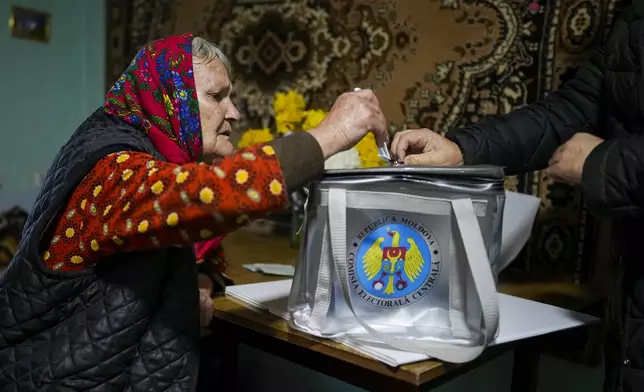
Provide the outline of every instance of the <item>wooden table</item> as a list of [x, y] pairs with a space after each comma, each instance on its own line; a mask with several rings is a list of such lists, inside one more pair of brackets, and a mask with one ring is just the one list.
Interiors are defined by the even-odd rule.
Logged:
[[[212, 326], [216, 333], [226, 337], [221, 343], [226, 386], [224, 390], [231, 391], [236, 389], [234, 374], [237, 374], [237, 360], [238, 344], [243, 343], [370, 391], [384, 390], [411, 391], [428, 390], [444, 383], [506, 352], [515, 349], [512, 386], [512, 391], [521, 392], [536, 391], [541, 338], [530, 339], [513, 344], [507, 344], [491, 347], [478, 360], [462, 365], [453, 365], [431, 360], [393, 368], [385, 364], [367, 357], [334, 341], [322, 339], [290, 329], [284, 320], [265, 312], [254, 311], [230, 298], [222, 297], [214, 300], [215, 316]], [[245, 263], [295, 263], [296, 251], [290, 247], [287, 238], [260, 236], [241, 231], [229, 236], [224, 243], [229, 267], [228, 272], [237, 284], [255, 283], [283, 279], [283, 277], [270, 277], [245, 270], [241, 265]], [[514, 277], [499, 286], [501, 292], [529, 299], [575, 309], [595, 301], [583, 286], [557, 282], [525, 283]]]

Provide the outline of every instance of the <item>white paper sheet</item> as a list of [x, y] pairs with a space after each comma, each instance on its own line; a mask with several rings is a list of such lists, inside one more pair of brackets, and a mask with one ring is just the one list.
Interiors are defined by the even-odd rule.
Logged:
[[[576, 312], [504, 294], [499, 294], [500, 320], [500, 327], [498, 336], [493, 344], [501, 344], [555, 332], [598, 322], [597, 318]], [[292, 279], [278, 281], [227, 287], [226, 292], [228, 296], [235, 298], [250, 307], [268, 311], [281, 318], [288, 319], [287, 305]], [[388, 348], [383, 345], [369, 345], [352, 342], [340, 338], [335, 340], [365, 355], [392, 366], [397, 366], [429, 359], [429, 357], [421, 354], [406, 352]]]
[[504, 208], [502, 231], [502, 239], [500, 257], [500, 271], [506, 268], [518, 255], [529, 239], [535, 218], [540, 206], [541, 199], [530, 195], [514, 192], [506, 191], [506, 200]]
[[243, 265], [244, 268], [251, 271], [265, 274], [269, 275], [286, 276], [290, 277], [294, 276], [295, 269], [293, 265], [278, 264], [274, 264], [257, 263], [253, 264], [247, 264]]

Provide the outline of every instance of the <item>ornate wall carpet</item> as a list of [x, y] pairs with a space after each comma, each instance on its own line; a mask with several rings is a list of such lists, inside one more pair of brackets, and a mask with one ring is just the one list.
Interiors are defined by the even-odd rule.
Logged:
[[[506, 113], [543, 97], [572, 77], [590, 49], [605, 37], [614, 15], [618, 0], [301, 0], [286, 1], [266, 0], [188, 0], [138, 1], [110, 0], [109, 5], [108, 86], [115, 80], [139, 47], [149, 40], [166, 34], [195, 31], [217, 43], [232, 60], [235, 76], [234, 86], [237, 101], [244, 115], [243, 128], [270, 125], [273, 92], [292, 88], [305, 95], [314, 107], [328, 109], [339, 94], [357, 87], [375, 89], [393, 133], [409, 127], [427, 127], [441, 132], [478, 121], [485, 116]], [[576, 281], [592, 279], [592, 268], [586, 268], [595, 251], [592, 235], [596, 231], [585, 211], [580, 193], [573, 187], [553, 183], [540, 172], [508, 178], [506, 188], [539, 196], [543, 201], [533, 236], [516, 266], [537, 275], [558, 276]]]

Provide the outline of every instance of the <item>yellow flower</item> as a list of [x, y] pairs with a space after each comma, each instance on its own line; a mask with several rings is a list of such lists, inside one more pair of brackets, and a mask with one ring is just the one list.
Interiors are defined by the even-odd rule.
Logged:
[[211, 204], [214, 198], [214, 193], [210, 188], [206, 187], [200, 191], [199, 195], [201, 202], [205, 204]]
[[265, 143], [273, 140], [273, 136], [268, 128], [261, 129], [250, 129], [243, 133], [242, 137], [238, 143], [238, 148], [244, 148], [259, 144]]
[[179, 219], [178, 214], [173, 212], [168, 215], [166, 221], [167, 225], [171, 227], [175, 227], [179, 223]]
[[273, 147], [268, 145], [262, 147], [262, 151], [268, 156], [271, 156], [275, 154], [275, 151]]
[[164, 189], [164, 187], [163, 182], [159, 180], [160, 181], [155, 182], [151, 187], [151, 191], [156, 195], [158, 195], [162, 193]]
[[139, 233], [146, 233], [149, 227], [149, 222], [146, 220], [144, 220], [140, 222], [137, 229]]
[[180, 184], [182, 184], [188, 177], [190, 172], [184, 171], [176, 175], [176, 182]]
[[119, 155], [117, 159], [117, 163], [122, 163], [128, 160], [129, 159], [129, 155], [127, 154], [121, 154], [123, 155]]
[[378, 155], [377, 147], [373, 133], [368, 133], [355, 147], [359, 154], [361, 162], [361, 167], [366, 168], [383, 166], [385, 163]]
[[79, 264], [83, 262], [84, 261], [82, 257], [75, 255], [73, 256], [72, 256], [70, 261], [74, 264]]
[[171, 99], [170, 98], [167, 94], [163, 94], [162, 96], [163, 98], [163, 102], [167, 113], [171, 118], [174, 114], [174, 110]]
[[243, 169], [239, 169], [235, 174], [235, 178], [237, 183], [239, 184], [243, 184], [247, 182], [249, 178], [249, 172]]
[[302, 111], [305, 109], [306, 103], [303, 96], [295, 91], [291, 90], [285, 93], [276, 93], [274, 97], [273, 108], [276, 115], [290, 110], [295, 111]]
[[283, 134], [289, 131], [293, 131], [300, 130], [301, 126], [301, 123], [304, 118], [304, 112], [300, 110], [290, 109], [275, 115], [276, 129], [279, 134]]
[[292, 90], [285, 93], [277, 93], [275, 94], [273, 106], [277, 131], [278, 133], [283, 134], [289, 131], [299, 130], [300, 124], [304, 117], [306, 103], [303, 96], [297, 92]]
[[127, 169], [123, 171], [122, 176], [123, 181], [127, 181], [133, 174], [133, 171], [131, 169]]
[[270, 182], [269, 186], [270, 192], [274, 195], [280, 195], [282, 192], [282, 188], [283, 190], [282, 184], [278, 181], [274, 179]]
[[284, 114], [279, 114], [275, 116], [275, 120], [277, 132], [282, 135], [289, 131], [293, 131], [296, 130], [297, 126], [301, 119], [295, 115], [291, 113], [286, 113]]
[[322, 110], [309, 110], [304, 112], [304, 121], [302, 126], [302, 130], [307, 131], [316, 127], [323, 121], [327, 114], [327, 113]]

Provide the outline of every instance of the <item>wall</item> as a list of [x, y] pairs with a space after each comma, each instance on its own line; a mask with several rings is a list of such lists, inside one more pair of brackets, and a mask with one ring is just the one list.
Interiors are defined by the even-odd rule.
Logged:
[[[105, 91], [104, 81], [105, 69], [105, 11], [104, 0], [13, 0], [0, 2], [0, 46], [2, 53], [0, 64], [0, 182], [0, 211], [15, 204], [30, 207], [38, 190], [35, 181], [35, 172], [44, 173], [58, 150], [88, 114], [101, 105]], [[49, 12], [52, 16], [52, 31], [50, 43], [46, 44], [13, 38], [9, 34], [7, 22], [12, 4]]]

